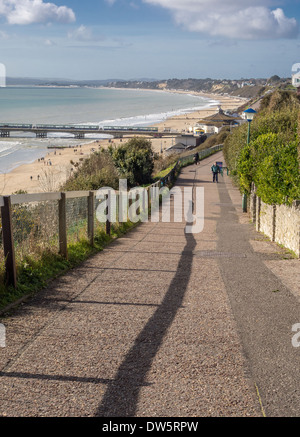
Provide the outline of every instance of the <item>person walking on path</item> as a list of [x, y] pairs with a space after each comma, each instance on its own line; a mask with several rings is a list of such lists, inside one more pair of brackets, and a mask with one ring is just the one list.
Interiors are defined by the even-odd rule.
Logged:
[[220, 168], [217, 164], [216, 161], [211, 168], [211, 170], [213, 174], [213, 182], [217, 182], [218, 184], [218, 175], [220, 172]]
[[200, 161], [199, 155], [198, 152], [194, 155], [194, 161], [197, 166]]

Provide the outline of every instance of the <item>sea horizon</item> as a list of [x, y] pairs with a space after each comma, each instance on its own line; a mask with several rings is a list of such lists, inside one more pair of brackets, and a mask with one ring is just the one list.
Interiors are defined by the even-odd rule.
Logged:
[[[0, 123], [61, 124], [80, 124], [87, 125], [96, 124], [102, 127], [106, 125], [115, 126], [149, 126], [160, 123], [169, 118], [179, 115], [187, 114], [201, 109], [205, 109], [218, 104], [219, 102], [210, 98], [193, 94], [173, 91], [159, 90], [124, 89], [103, 87], [45, 86], [9, 86], [0, 90]], [[81, 140], [75, 139], [72, 135], [50, 134], [44, 139], [36, 138], [34, 134], [19, 135], [15, 134], [8, 138], [0, 138], [0, 173], [8, 173], [20, 165], [30, 163], [46, 155], [49, 147], [71, 147], [92, 142], [98, 140], [110, 138], [110, 135], [98, 134], [87, 134], [85, 139]]]

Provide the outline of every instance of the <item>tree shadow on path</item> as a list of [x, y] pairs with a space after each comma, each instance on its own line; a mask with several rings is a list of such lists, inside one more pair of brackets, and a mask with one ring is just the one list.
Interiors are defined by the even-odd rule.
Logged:
[[115, 379], [109, 385], [105, 393], [102, 401], [95, 415], [98, 417], [134, 417], [137, 409], [139, 395], [141, 388], [146, 385], [146, 376], [151, 367], [152, 362], [160, 347], [166, 334], [182, 304], [189, 281], [192, 268], [192, 253], [197, 245], [193, 234], [189, 234], [185, 233], [186, 243], [180, 259], [176, 273], [167, 291], [161, 304], [147, 323], [136, 339], [134, 344], [125, 357], [117, 372]]

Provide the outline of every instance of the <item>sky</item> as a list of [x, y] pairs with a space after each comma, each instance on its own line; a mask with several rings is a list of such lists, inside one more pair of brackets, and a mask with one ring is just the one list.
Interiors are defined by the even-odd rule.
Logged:
[[161, 80], [175, 78], [209, 78], [218, 79], [267, 78], [275, 74], [281, 77], [290, 77], [293, 65], [300, 62], [300, 0], [84, 0], [49, 0], [0, 0], [0, 63], [5, 65], [7, 77], [61, 78], [78, 80], [133, 79], [145, 78]]

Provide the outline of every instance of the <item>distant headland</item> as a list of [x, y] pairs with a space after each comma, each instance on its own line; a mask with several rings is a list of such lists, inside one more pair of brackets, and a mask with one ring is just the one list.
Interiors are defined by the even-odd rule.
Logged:
[[102, 87], [132, 89], [171, 91], [177, 91], [205, 93], [224, 95], [228, 95], [236, 97], [242, 97], [251, 99], [262, 95], [266, 92], [275, 88], [286, 89], [293, 89], [291, 78], [281, 78], [276, 75], [274, 75], [269, 78], [251, 78], [229, 79], [217, 79], [209, 78], [201, 79], [197, 78], [156, 80], [158, 79], [143, 78], [127, 80], [119, 79], [93, 80], [77, 80], [50, 78], [37, 78], [7, 77], [7, 86], [30, 86], [65, 87]]

